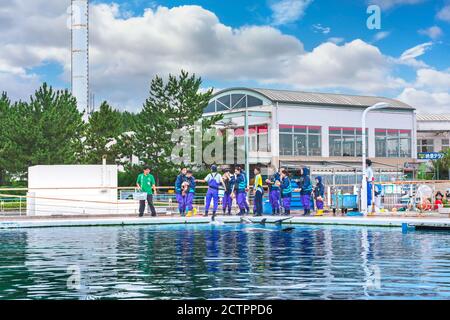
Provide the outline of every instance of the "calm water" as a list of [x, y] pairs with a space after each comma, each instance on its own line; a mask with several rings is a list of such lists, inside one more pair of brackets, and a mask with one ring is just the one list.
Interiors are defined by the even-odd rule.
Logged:
[[450, 233], [412, 232], [405, 234], [396, 228], [332, 227], [299, 226], [291, 233], [286, 233], [274, 226], [264, 227], [232, 225], [221, 226], [205, 225], [173, 226], [60, 228], [17, 230], [0, 230], [0, 299], [36, 299], [59, 298], [82, 299], [130, 299], [134, 298], [167, 299], [195, 298], [282, 299], [450, 299]]

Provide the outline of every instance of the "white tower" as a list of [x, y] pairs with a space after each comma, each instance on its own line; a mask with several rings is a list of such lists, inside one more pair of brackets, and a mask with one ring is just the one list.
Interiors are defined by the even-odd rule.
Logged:
[[87, 120], [91, 112], [89, 86], [89, 0], [71, 0], [71, 84], [72, 94], [77, 100], [78, 109], [84, 113], [84, 120]]

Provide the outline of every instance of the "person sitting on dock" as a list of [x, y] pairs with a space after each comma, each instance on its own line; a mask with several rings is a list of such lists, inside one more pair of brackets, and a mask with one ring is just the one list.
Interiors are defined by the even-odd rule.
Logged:
[[175, 183], [175, 188], [176, 200], [178, 204], [178, 209], [181, 217], [185, 215], [186, 208], [185, 205], [186, 205], [185, 200], [185, 196], [183, 195], [182, 188], [183, 183], [186, 181], [186, 177], [187, 169], [186, 167], [183, 167], [180, 172], [180, 173], [177, 177]]
[[145, 207], [145, 203], [147, 200], [149, 213], [151, 213], [151, 216], [157, 216], [155, 208], [153, 204], [153, 194], [157, 195], [156, 194], [156, 185], [154, 177], [150, 172], [151, 171], [149, 167], [145, 165], [143, 172], [138, 176], [136, 184], [137, 188], [148, 195], [146, 200], [140, 200], [139, 209], [139, 217], [142, 217], [144, 215]]
[[279, 186], [281, 191], [282, 205], [284, 209], [284, 215], [290, 215], [291, 202], [292, 194], [291, 182], [289, 178], [289, 174], [287, 170], [283, 170], [280, 177], [280, 181], [277, 182], [278, 186]]

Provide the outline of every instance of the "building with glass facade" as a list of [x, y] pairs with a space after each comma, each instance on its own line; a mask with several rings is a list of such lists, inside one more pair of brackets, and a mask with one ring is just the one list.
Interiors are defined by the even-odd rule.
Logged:
[[[224, 114], [224, 119], [216, 125], [224, 130], [234, 130], [236, 140], [244, 135], [244, 126], [246, 115], [248, 115], [250, 162], [252, 164], [283, 166], [294, 168], [307, 165], [317, 172], [339, 171], [356, 177], [361, 167], [362, 145], [362, 132], [361, 117], [364, 109], [378, 102], [386, 102], [390, 104], [389, 108], [369, 112], [366, 123], [366, 142], [368, 158], [373, 160], [375, 168], [388, 176], [401, 174], [404, 164], [416, 160], [416, 116], [414, 108], [397, 100], [380, 97], [333, 94], [266, 89], [229, 88], [215, 94], [204, 112], [205, 118], [214, 114]], [[242, 147], [242, 143], [236, 142], [236, 148]]]
[[417, 153], [426, 152], [439, 152], [447, 150], [450, 146], [450, 114], [417, 114]]

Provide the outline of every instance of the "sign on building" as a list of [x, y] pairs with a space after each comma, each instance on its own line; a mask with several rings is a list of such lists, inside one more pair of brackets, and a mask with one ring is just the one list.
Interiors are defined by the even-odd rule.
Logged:
[[421, 160], [435, 160], [442, 159], [444, 156], [444, 154], [439, 152], [420, 152], [422, 153], [418, 153], [418, 159]]

